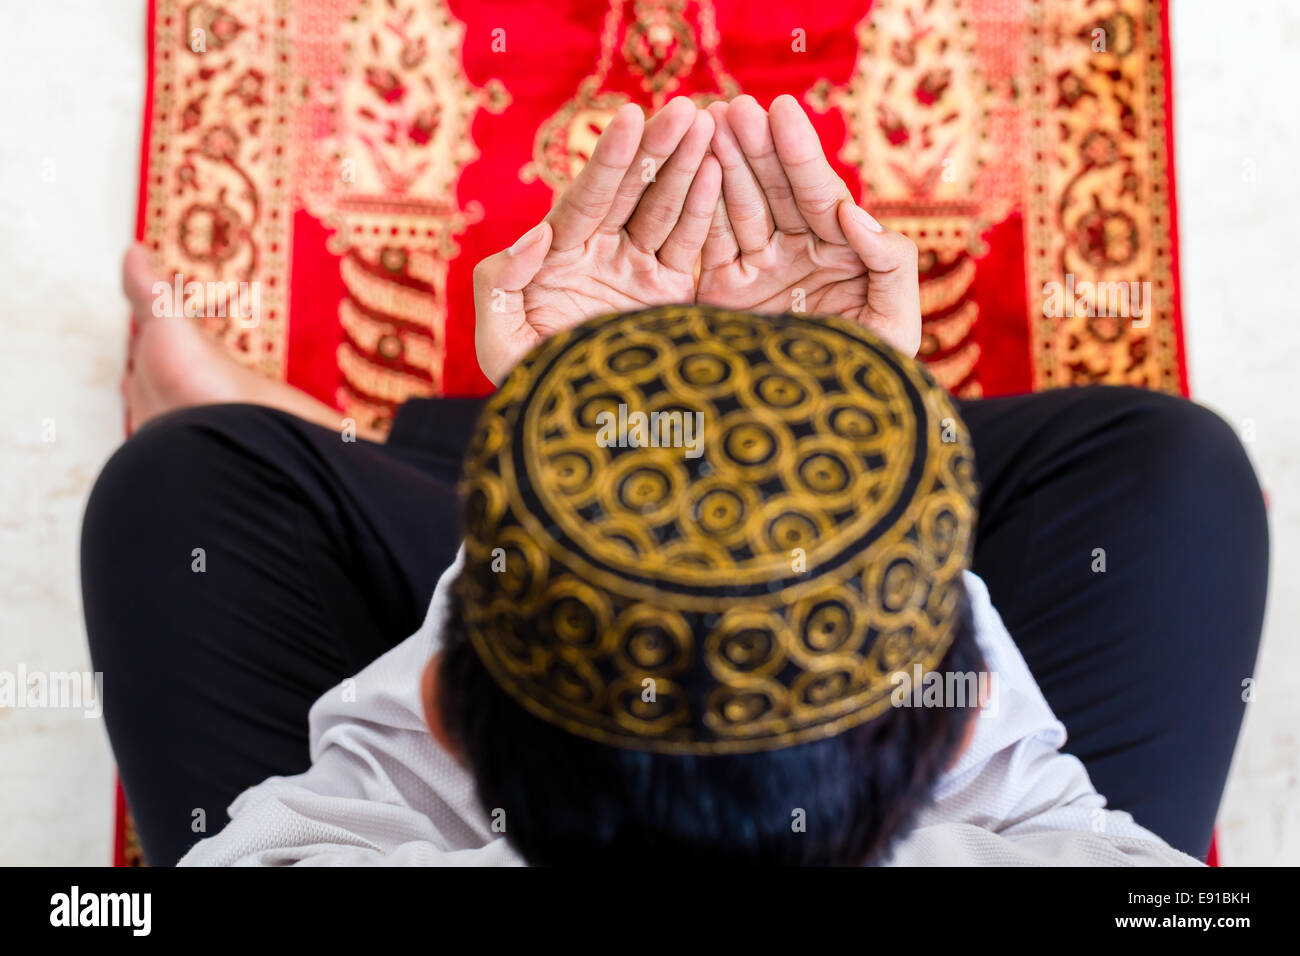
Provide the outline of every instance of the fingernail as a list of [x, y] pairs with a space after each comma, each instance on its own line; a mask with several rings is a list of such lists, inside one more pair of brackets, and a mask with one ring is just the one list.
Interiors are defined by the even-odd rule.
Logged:
[[541, 237], [543, 224], [539, 223], [522, 236], [510, 247], [508, 251], [510, 255], [517, 255], [524, 250], [536, 242]]
[[864, 226], [868, 229], [874, 232], [882, 232], [883, 228], [878, 221], [864, 210], [855, 206], [853, 210], [854, 217]]

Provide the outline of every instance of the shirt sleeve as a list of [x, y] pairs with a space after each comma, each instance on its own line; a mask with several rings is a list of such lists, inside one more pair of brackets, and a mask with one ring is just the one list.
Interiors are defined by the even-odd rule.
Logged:
[[182, 866], [388, 865], [493, 865], [517, 863], [517, 858], [477, 804], [471, 776], [433, 739], [425, 726], [419, 688], [421, 671], [440, 646], [449, 585], [462, 566], [463, 553], [441, 577], [421, 629], [359, 673], [322, 695], [309, 712], [311, 768], [293, 777], [273, 777], [241, 794], [229, 807], [230, 821], [220, 833], [197, 844], [179, 861]]
[[919, 813], [915, 826], [898, 844], [889, 862], [899, 865], [1199, 865], [1196, 860], [1173, 849], [1122, 811], [1106, 809], [1106, 799], [1095, 790], [1081, 761], [1061, 751], [1067, 731], [1053, 713], [992, 604], [983, 581], [967, 571], [966, 582], [975, 620], [977, 639], [993, 681], [968, 748], [937, 784], [932, 804]]

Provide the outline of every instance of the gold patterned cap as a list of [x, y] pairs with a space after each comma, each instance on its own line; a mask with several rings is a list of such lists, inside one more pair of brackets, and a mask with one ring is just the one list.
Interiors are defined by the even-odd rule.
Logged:
[[473, 647], [500, 686], [532, 714], [572, 733], [608, 744], [657, 752], [707, 754], [769, 750], [836, 735], [880, 715], [889, 704], [893, 673], [937, 667], [958, 625], [976, 514], [974, 463], [968, 436], [949, 396], [917, 362], [901, 356], [861, 327], [844, 319], [739, 313], [701, 306], [670, 306], [598, 318], [546, 340], [512, 373], [486, 405], [467, 455], [461, 490], [466, 529], [466, 563], [454, 591]]

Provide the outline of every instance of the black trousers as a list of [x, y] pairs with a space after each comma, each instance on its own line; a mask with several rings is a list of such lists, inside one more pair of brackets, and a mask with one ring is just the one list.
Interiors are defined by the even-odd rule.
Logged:
[[[437, 578], [458, 548], [454, 481], [478, 401], [424, 399], [402, 407], [387, 445], [343, 441], [338, 433], [270, 409], [245, 404], [181, 410], [144, 426], [107, 463], [88, 502], [81, 547], [84, 607], [94, 666], [104, 674], [106, 724], [148, 862], [171, 865], [197, 840], [221, 829], [228, 803], [264, 777], [307, 769], [307, 712], [317, 696], [419, 628]], [[1070, 734], [1066, 749], [1084, 761], [1099, 792], [1173, 845], [1196, 856], [1205, 853], [1244, 711], [1244, 684], [1253, 673], [1265, 600], [1268, 546], [1263, 500], [1254, 473], [1233, 431], [1215, 415], [1182, 399], [1126, 388], [1090, 387], [963, 403], [983, 490], [974, 564], [1047, 698]]]

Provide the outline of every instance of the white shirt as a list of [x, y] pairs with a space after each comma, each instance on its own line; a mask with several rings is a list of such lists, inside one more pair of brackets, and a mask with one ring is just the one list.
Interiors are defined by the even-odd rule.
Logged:
[[[463, 562], [463, 551], [438, 583], [422, 628], [352, 678], [324, 694], [309, 711], [311, 769], [292, 777], [273, 777], [241, 794], [229, 807], [230, 821], [222, 831], [191, 848], [179, 865], [389, 865], [393, 866], [520, 865], [521, 861], [476, 802], [472, 777], [431, 737], [424, 722], [419, 679], [426, 663], [439, 648], [449, 589]], [[1197, 865], [1197, 861], [1175, 850], [1120, 811], [1107, 810], [1078, 759], [1059, 752], [1067, 736], [1042, 695], [977, 576], [968, 572], [966, 578], [980, 647], [993, 678], [994, 703], [979, 718], [968, 749], [937, 784], [933, 801], [896, 845], [889, 865]]]

